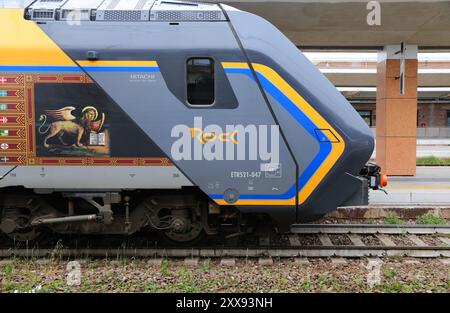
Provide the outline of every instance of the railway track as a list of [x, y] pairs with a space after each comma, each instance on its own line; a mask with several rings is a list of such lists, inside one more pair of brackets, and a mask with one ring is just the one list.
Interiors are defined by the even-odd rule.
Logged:
[[62, 244], [54, 248], [14, 248], [0, 249], [0, 257], [5, 258], [16, 257], [34, 257], [39, 258], [52, 257], [83, 258], [125, 257], [154, 258], [166, 257], [171, 258], [255, 258], [271, 257], [280, 258], [305, 257], [339, 257], [350, 258], [373, 257], [424, 257], [431, 258], [442, 257], [446, 258], [450, 257], [450, 225], [384, 225], [362, 224], [303, 224], [293, 226], [291, 234], [280, 234], [248, 235], [208, 245], [199, 245], [187, 248], [183, 247], [159, 246], [158, 243], [142, 245], [117, 245], [113, 247], [68, 247]]
[[402, 225], [380, 224], [300, 224], [292, 226], [291, 231], [292, 233], [303, 234], [313, 234], [317, 233], [332, 234], [410, 234], [450, 234], [450, 225], [430, 225], [408, 224]]

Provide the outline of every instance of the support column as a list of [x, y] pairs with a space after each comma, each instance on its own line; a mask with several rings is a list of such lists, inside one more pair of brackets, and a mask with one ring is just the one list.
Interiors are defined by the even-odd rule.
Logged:
[[383, 173], [390, 175], [398, 175], [411, 176], [416, 174], [416, 152], [417, 112], [417, 70], [418, 66], [417, 57], [417, 46], [410, 45], [406, 45], [405, 75], [405, 92], [402, 96], [400, 89], [400, 80], [401, 54], [396, 52], [400, 50], [400, 45], [388, 45], [378, 55], [377, 78], [377, 89], [376, 112], [377, 117], [376, 132], [376, 163], [381, 166]]

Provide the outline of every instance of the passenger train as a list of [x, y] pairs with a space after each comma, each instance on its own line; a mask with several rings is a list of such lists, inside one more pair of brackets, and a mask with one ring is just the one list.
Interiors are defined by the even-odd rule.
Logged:
[[341, 206], [368, 204], [368, 189], [381, 189], [387, 182], [377, 165], [368, 163], [374, 148], [374, 139], [370, 129], [354, 109], [332, 84], [279, 30], [262, 18], [226, 5], [163, 0], [37, 0], [24, 9], [0, 9], [0, 232], [16, 240], [32, 240], [49, 231], [64, 234], [131, 234], [141, 231], [159, 232], [171, 241], [189, 243], [203, 235], [214, 235], [222, 233], [243, 234], [262, 223], [285, 233], [292, 224], [315, 220]]

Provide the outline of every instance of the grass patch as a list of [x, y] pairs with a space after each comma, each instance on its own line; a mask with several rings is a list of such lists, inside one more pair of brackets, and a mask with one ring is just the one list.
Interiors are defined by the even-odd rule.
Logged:
[[98, 262], [99, 261], [93, 260], [92, 261], [88, 263], [88, 268], [90, 269], [94, 269], [98, 268], [99, 265]]
[[327, 289], [327, 275], [323, 273], [320, 273], [318, 276], [317, 280], [317, 284], [320, 291], [323, 291]]
[[311, 282], [308, 278], [307, 280], [305, 280], [301, 283], [301, 287], [302, 291], [308, 292], [306, 291], [311, 291]]
[[163, 259], [161, 263], [161, 266], [160, 271], [162, 276], [170, 276], [170, 274], [169, 261], [167, 259]]
[[419, 224], [428, 224], [443, 225], [447, 223], [446, 219], [443, 218], [435, 215], [431, 213], [427, 213], [427, 214], [421, 216], [416, 219], [416, 223]]
[[[48, 283], [48, 289], [54, 292], [60, 291], [64, 291], [66, 287], [65, 281], [57, 279], [54, 280]], [[47, 291], [47, 288], [46, 289]]]
[[196, 284], [193, 276], [192, 273], [184, 268], [181, 268], [177, 270], [177, 274], [179, 278], [178, 280], [177, 287], [177, 292], [192, 293], [197, 293], [200, 291]]
[[2, 273], [3, 271], [3, 274], [8, 275], [12, 274], [13, 270], [13, 265], [10, 263], [8, 263], [4, 265], [3, 269]]
[[383, 270], [383, 275], [388, 278], [394, 278], [396, 275], [397, 274], [395, 269], [391, 268], [389, 268], [384, 271]]
[[398, 281], [391, 281], [393, 282], [384, 283], [377, 286], [376, 287], [383, 292], [392, 293], [394, 292], [399, 293], [408, 293], [412, 292], [412, 287], [408, 285]]
[[404, 224], [404, 221], [402, 219], [395, 215], [391, 215], [384, 218], [384, 223], [387, 224]]
[[341, 292], [342, 290], [339, 280], [334, 278], [333, 280], [332, 278], [331, 285], [333, 292]]
[[161, 290], [161, 288], [159, 284], [153, 282], [146, 284], [145, 289], [144, 287], [145, 292], [153, 293], [162, 291]]
[[279, 277], [278, 280], [278, 284], [283, 287], [287, 286], [289, 282], [285, 277]]
[[4, 290], [10, 292], [15, 290], [16, 286], [17, 285], [13, 282], [5, 279], [2, 283], [3, 285]]
[[417, 165], [450, 165], [450, 158], [446, 158], [428, 157], [423, 157], [421, 158], [417, 158]]
[[210, 270], [211, 266], [211, 260], [209, 259], [204, 260], [201, 264], [201, 270], [204, 272], [208, 272]]
[[64, 246], [62, 240], [58, 240], [56, 244], [51, 253], [51, 259], [54, 260], [58, 259], [62, 259], [62, 251], [64, 248]]

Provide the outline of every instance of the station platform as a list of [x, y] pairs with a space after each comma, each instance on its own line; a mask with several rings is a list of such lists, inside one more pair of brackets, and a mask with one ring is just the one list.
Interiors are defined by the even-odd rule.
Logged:
[[[433, 142], [436, 144], [423, 144], [425, 143], [420, 144], [418, 143], [416, 150], [416, 154], [417, 158], [431, 157], [442, 158], [450, 158], [450, 143], [447, 144], [443, 141], [437, 141], [437, 140]], [[376, 149], [374, 149], [374, 151], [371, 157], [371, 161], [376, 159]], [[430, 142], [429, 140], [427, 143]]]
[[413, 177], [399, 176], [390, 176], [388, 186], [386, 187], [387, 195], [381, 191], [370, 191], [369, 196], [369, 204], [374, 205], [450, 205], [450, 166], [419, 166], [417, 169], [417, 175]]

